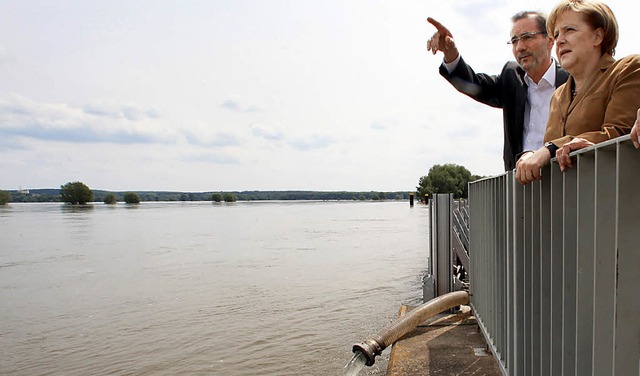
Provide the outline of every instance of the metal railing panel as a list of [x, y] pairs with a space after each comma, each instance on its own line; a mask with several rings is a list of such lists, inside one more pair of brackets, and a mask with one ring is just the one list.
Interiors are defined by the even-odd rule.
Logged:
[[523, 280], [522, 289], [524, 295], [523, 304], [523, 328], [524, 344], [523, 348], [524, 356], [524, 370], [523, 375], [528, 376], [532, 374], [532, 361], [534, 350], [532, 346], [533, 340], [533, 322], [532, 318], [533, 304], [533, 261], [532, 263], [533, 255], [532, 247], [533, 239], [533, 207], [532, 209], [533, 188], [534, 184], [525, 185], [523, 190], [524, 206], [524, 210], [521, 223], [523, 238], [523, 258], [522, 262], [523, 268]]
[[618, 185], [617, 258], [617, 264], [618, 270], [615, 306], [616, 318], [614, 371], [615, 375], [640, 375], [640, 305], [638, 301], [640, 284], [640, 237], [638, 233], [640, 229], [640, 202], [638, 198], [640, 183], [640, 178], [638, 174], [640, 167], [639, 151], [634, 149], [631, 143], [618, 144], [618, 158], [617, 163]]
[[563, 266], [563, 174], [557, 165], [550, 166], [551, 174], [551, 216], [549, 220], [551, 226], [550, 230], [551, 246], [550, 250], [551, 254], [551, 331], [552, 335], [551, 340], [551, 375], [559, 375], [562, 373], [563, 351], [562, 335], [563, 331], [562, 326], [563, 306], [564, 292], [563, 285], [564, 281]]
[[615, 144], [610, 147], [597, 149], [595, 161], [596, 166], [595, 201], [595, 258], [594, 301], [598, 303], [594, 305], [594, 335], [592, 355], [593, 361], [593, 375], [613, 375], [614, 341], [616, 269], [616, 221], [611, 218], [617, 218], [617, 170], [610, 167], [616, 165], [617, 155], [617, 148]]
[[531, 187], [531, 320], [531, 353], [532, 358], [531, 371], [532, 375], [539, 375], [541, 366], [540, 361], [542, 349], [541, 348], [541, 327], [540, 312], [542, 303], [541, 300], [541, 253], [540, 247], [541, 241], [540, 226], [541, 196], [540, 198], [541, 184], [532, 184]]
[[514, 183], [514, 241], [512, 250], [514, 267], [512, 271], [513, 275], [514, 293], [514, 300], [512, 309], [514, 309], [514, 355], [514, 362], [513, 375], [524, 375], [525, 369], [525, 345], [526, 341], [524, 324], [525, 316], [525, 310], [524, 271], [525, 267], [524, 262], [524, 230], [522, 224], [522, 220], [524, 216], [524, 186]]
[[[497, 293], [499, 288], [499, 283], [497, 279], [493, 278], [489, 283], [490, 303], [488, 308], [492, 317], [491, 324], [491, 334], [495, 342], [499, 326], [498, 319], [496, 301], [497, 303]], [[495, 276], [498, 263], [497, 260], [497, 245], [499, 241], [499, 232], [493, 231], [494, 235], [491, 240], [492, 244], [490, 249], [492, 262], [488, 263], [487, 267], [488, 273]], [[494, 193], [492, 200], [491, 226], [497, 229], [497, 221], [499, 216], [496, 203], [499, 201], [499, 193], [498, 189], [499, 182], [496, 180], [492, 180], [492, 189]]]
[[439, 224], [440, 231], [438, 235], [438, 261], [436, 265], [438, 270], [437, 277], [437, 297], [452, 291], [452, 280], [451, 276], [452, 270], [451, 245], [451, 237], [450, 233], [452, 226], [452, 219], [450, 214], [452, 210], [453, 196], [451, 193], [450, 195], [438, 195], [438, 204], [437, 208], [439, 220], [442, 220]]
[[[515, 236], [515, 229], [514, 220], [509, 220], [515, 216], [515, 204], [514, 200], [516, 184], [513, 171], [506, 173], [506, 179], [504, 183], [506, 190], [506, 195], [505, 197], [507, 210], [506, 211], [506, 240], [507, 262], [504, 281], [506, 288], [506, 310], [508, 319], [506, 324], [508, 340], [506, 348], [507, 368], [512, 375], [515, 369], [515, 353], [516, 349], [515, 330], [515, 301], [514, 297], [515, 291], [513, 272], [515, 268], [514, 252]], [[473, 215], [472, 211], [469, 215]]]
[[[543, 179], [540, 183], [540, 249], [539, 247], [541, 264], [540, 269], [540, 368], [540, 372], [536, 374], [546, 375], [550, 374], [551, 352], [551, 348], [550, 344], [552, 339], [551, 324], [551, 286], [552, 274], [551, 241], [551, 199], [551, 179]], [[542, 175], [550, 177], [551, 173], [550, 166], [545, 166], [542, 171]]]
[[429, 271], [423, 281], [424, 300], [427, 301], [436, 297], [447, 293], [453, 291], [452, 265], [451, 237], [452, 231], [452, 218], [453, 198], [453, 194], [436, 194], [430, 205], [431, 226], [430, 239], [430, 254]]
[[498, 185], [497, 213], [499, 220], [497, 226], [501, 231], [496, 248], [498, 252], [496, 262], [498, 266], [496, 276], [499, 289], [498, 301], [496, 303], [499, 316], [498, 318], [500, 333], [498, 337], [501, 345], [499, 352], [504, 358], [507, 339], [507, 328], [503, 323], [508, 319], [506, 297], [506, 291], [505, 287], [507, 284], [506, 278], [507, 262], [507, 246], [506, 241], [507, 237], [506, 230], [507, 229], [506, 222], [507, 207], [506, 206], [507, 199], [506, 176], [497, 179]]
[[595, 210], [595, 151], [578, 155], [575, 168], [577, 173], [577, 230], [576, 234], [577, 242], [577, 279], [576, 286], [577, 290], [576, 303], [576, 371], [578, 375], [592, 375], [593, 324], [594, 286]]
[[576, 300], [577, 258], [577, 239], [576, 235], [577, 219], [577, 176], [576, 169], [572, 168], [563, 173], [563, 218], [563, 273], [564, 277], [563, 284], [563, 321], [562, 325], [563, 331], [563, 374], [568, 375], [575, 375], [576, 343]]
[[[486, 224], [488, 230], [485, 236], [485, 239], [489, 247], [487, 251], [488, 256], [482, 265], [484, 273], [491, 274], [491, 266], [494, 260], [493, 249], [495, 246], [495, 233], [489, 230], [493, 228], [494, 211], [491, 204], [495, 198], [493, 197], [488, 197], [487, 204], [491, 209], [488, 213], [488, 220]], [[492, 281], [488, 280], [485, 280], [483, 290], [487, 298], [485, 304], [485, 310], [492, 315], [487, 322], [488, 326], [491, 328], [489, 332], [490, 337], [493, 341], [494, 322], [493, 309]], [[490, 188], [493, 192], [494, 186], [494, 182], [489, 182]]]
[[640, 375], [640, 307], [638, 303], [640, 280], [640, 200], [634, 196], [640, 192], [640, 151], [635, 150], [627, 136], [574, 153], [574, 168], [561, 172], [555, 162], [542, 170], [543, 180], [524, 187], [516, 182], [512, 172], [469, 184], [471, 304], [480, 326], [504, 375]]
[[[478, 234], [474, 237], [470, 239], [470, 249], [475, 249], [482, 253], [481, 248], [483, 244], [482, 233], [484, 233], [483, 222], [481, 216], [476, 216], [469, 219], [470, 228], [474, 227], [479, 229], [480, 234]], [[480, 270], [477, 262], [472, 262], [475, 260], [470, 260], [469, 281], [471, 286], [473, 286], [471, 298], [472, 300], [474, 292], [482, 295], [479, 291], [480, 289], [481, 279], [476, 277], [480, 275]], [[484, 210], [482, 196], [481, 192], [479, 191], [469, 192], [469, 211], [472, 212], [476, 210], [480, 211]], [[476, 261], [480, 261], [482, 259], [476, 259]]]

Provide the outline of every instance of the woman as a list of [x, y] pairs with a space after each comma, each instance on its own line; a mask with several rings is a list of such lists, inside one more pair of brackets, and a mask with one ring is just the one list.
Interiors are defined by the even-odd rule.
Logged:
[[573, 166], [569, 152], [629, 133], [636, 116], [636, 111], [640, 105], [640, 55], [631, 55], [616, 61], [613, 57], [618, 39], [618, 26], [614, 15], [607, 5], [599, 1], [579, 0], [563, 0], [552, 10], [547, 23], [547, 32], [556, 38], [556, 51], [560, 64], [570, 75], [569, 80], [554, 93], [551, 102], [551, 107], [544, 140], [545, 146], [533, 152], [528, 152], [522, 155], [516, 164], [516, 177], [523, 185], [540, 179], [540, 169], [549, 163], [550, 159], [555, 156], [562, 171]]

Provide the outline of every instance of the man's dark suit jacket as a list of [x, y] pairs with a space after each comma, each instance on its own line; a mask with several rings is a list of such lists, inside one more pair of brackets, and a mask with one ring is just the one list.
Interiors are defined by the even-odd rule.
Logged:
[[[440, 66], [440, 74], [452, 84], [457, 90], [482, 103], [495, 107], [503, 109], [504, 140], [503, 157], [506, 172], [515, 168], [516, 156], [523, 151], [522, 146], [524, 123], [525, 105], [528, 93], [526, 84], [524, 80], [525, 72], [515, 61], [508, 62], [504, 66], [500, 75], [489, 75], [481, 73], [476, 73], [461, 58], [456, 68], [452, 73], [448, 72], [444, 64]], [[563, 70], [558, 63], [554, 61], [556, 65], [556, 88], [565, 83], [568, 78], [568, 73]]]

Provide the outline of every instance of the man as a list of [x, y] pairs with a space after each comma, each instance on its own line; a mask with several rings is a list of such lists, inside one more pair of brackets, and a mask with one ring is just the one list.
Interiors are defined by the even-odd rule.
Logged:
[[475, 72], [461, 57], [455, 45], [453, 36], [449, 30], [433, 18], [428, 18], [428, 22], [435, 26], [438, 31], [428, 40], [428, 49], [434, 54], [441, 50], [444, 55], [444, 61], [440, 68], [440, 74], [452, 84], [459, 91], [484, 104], [503, 109], [504, 141], [503, 155], [505, 171], [515, 169], [517, 156], [524, 151], [536, 150], [543, 146], [543, 142], [551, 97], [555, 89], [567, 81], [568, 74], [550, 57], [554, 39], [546, 33], [546, 17], [539, 12], [519, 12], [512, 17], [511, 39], [507, 43], [511, 44], [516, 62], [507, 62], [499, 75], [491, 75]]

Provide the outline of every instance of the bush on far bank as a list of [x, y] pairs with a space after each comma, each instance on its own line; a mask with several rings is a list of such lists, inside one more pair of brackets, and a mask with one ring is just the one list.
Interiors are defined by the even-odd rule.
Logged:
[[113, 193], [107, 193], [104, 198], [103, 202], [106, 204], [116, 204], [117, 202], [117, 196]]
[[126, 192], [123, 197], [124, 197], [124, 199], [125, 203], [130, 204], [139, 204], [140, 202], [140, 198], [138, 194], [134, 192]]
[[69, 204], [76, 205], [85, 205], [93, 201], [94, 194], [89, 187], [81, 182], [77, 181], [75, 182], [69, 182], [61, 186], [60, 191], [60, 196], [62, 201]]
[[10, 202], [11, 202], [12, 197], [11, 193], [3, 190], [0, 190], [0, 205], [5, 205]]

